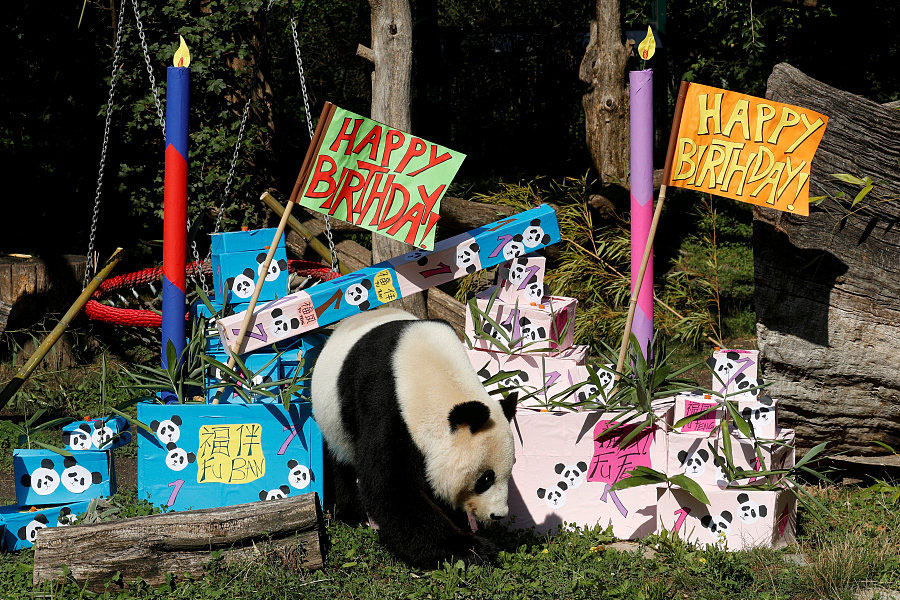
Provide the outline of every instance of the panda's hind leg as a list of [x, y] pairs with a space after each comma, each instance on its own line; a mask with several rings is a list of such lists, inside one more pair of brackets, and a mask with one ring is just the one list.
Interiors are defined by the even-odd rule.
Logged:
[[367, 521], [367, 514], [360, 499], [356, 471], [352, 465], [338, 461], [331, 454], [326, 452], [328, 470], [331, 474], [330, 480], [333, 485], [332, 498], [334, 506], [334, 518], [350, 524], [357, 524]]

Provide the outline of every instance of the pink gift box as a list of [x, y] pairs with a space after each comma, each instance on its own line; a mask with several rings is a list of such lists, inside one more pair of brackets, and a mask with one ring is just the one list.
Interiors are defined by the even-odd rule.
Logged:
[[657, 523], [656, 505], [663, 488], [658, 486], [643, 486], [615, 491], [610, 489], [614, 482], [624, 477], [625, 472], [642, 465], [661, 470], [666, 455], [665, 434], [658, 428], [639, 436], [625, 450], [616, 447], [625, 431], [611, 435], [606, 439], [597, 442], [594, 438], [622, 414], [593, 411], [560, 413], [535, 411], [519, 409], [512, 423], [516, 458], [509, 490], [510, 523], [513, 528], [535, 527], [538, 532], [548, 532], [565, 523], [587, 527], [612, 525], [614, 536], [625, 539], [643, 537], [653, 532]]
[[711, 544], [731, 550], [738, 550], [759, 547], [779, 548], [794, 540], [796, 529], [796, 497], [788, 490], [765, 491], [749, 490], [721, 490], [716, 487], [703, 487], [711, 504], [705, 505], [683, 490], [676, 488], [663, 491], [658, 505], [659, 529], [676, 533], [682, 538], [700, 545]]
[[[721, 467], [717, 463], [715, 456], [724, 457], [724, 447], [721, 435], [710, 435], [704, 432], [690, 432], [686, 433], [670, 432], [668, 436], [668, 459], [665, 471], [667, 475], [685, 474], [699, 484], [709, 486], [723, 486], [727, 484], [726, 477]], [[753, 441], [742, 437], [731, 435], [733, 466], [737, 469], [762, 471], [786, 469], [792, 467], [795, 459], [794, 442], [794, 430], [782, 429], [777, 437], [780, 443], [759, 444], [763, 462], [759, 461]], [[741, 484], [754, 482], [756, 478], [747, 478], [736, 482]], [[776, 476], [771, 476], [773, 482]]]
[[778, 408], [778, 401], [766, 395], [762, 395], [754, 400], [742, 399], [738, 400], [738, 410], [742, 417], [750, 424], [757, 439], [773, 439], [777, 436]]
[[[709, 395], [689, 393], [676, 395], [674, 401], [674, 409], [673, 422], [676, 423], [688, 416], [706, 411], [719, 403]], [[719, 423], [722, 416], [722, 409], [716, 409], [676, 429], [680, 432], [700, 432], [711, 433]]]
[[758, 350], [745, 350], [723, 349], [714, 351], [713, 355], [706, 361], [712, 370], [712, 380], [711, 389], [718, 393], [727, 394], [731, 400], [752, 399], [759, 395], [762, 390], [758, 389], [751, 392], [742, 391], [763, 384], [758, 372]]
[[541, 304], [544, 297], [548, 295], [544, 281], [546, 266], [546, 258], [536, 254], [529, 254], [509, 261], [501, 265], [498, 271], [497, 283], [499, 287], [498, 299], [511, 304], [519, 303], [521, 305]]
[[[503, 328], [505, 335], [495, 330], [489, 322], [484, 321], [482, 329], [505, 345], [512, 344], [513, 349], [533, 352], [565, 349], [572, 346], [574, 338], [576, 299], [549, 295], [543, 307], [519, 304], [510, 304], [495, 298], [489, 309], [488, 307], [495, 288], [491, 287], [476, 296], [477, 307]], [[471, 311], [466, 311], [466, 323], [465, 334], [472, 342], [475, 348], [487, 350], [504, 350], [496, 347], [491, 340], [477, 338], [475, 325]]]
[[[510, 354], [466, 348], [472, 366], [484, 382], [502, 372], [515, 373], [507, 378], [488, 387], [489, 391], [500, 388], [519, 388], [520, 407], [554, 409], [548, 404], [551, 399], [555, 402], [582, 402], [593, 397], [599, 402], [603, 400], [585, 365], [587, 346], [575, 346], [559, 352], [545, 353]], [[603, 388], [609, 393], [614, 383], [612, 373], [597, 366], [596, 371]]]

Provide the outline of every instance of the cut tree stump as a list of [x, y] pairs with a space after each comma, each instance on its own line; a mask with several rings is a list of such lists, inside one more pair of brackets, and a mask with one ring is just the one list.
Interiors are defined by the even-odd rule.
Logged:
[[201, 510], [174, 512], [92, 524], [43, 529], [38, 533], [35, 544], [33, 581], [35, 585], [44, 581], [64, 579], [63, 566], [68, 567], [70, 577], [89, 590], [101, 592], [117, 572], [121, 574], [120, 584], [141, 579], [153, 585], [164, 584], [168, 573], [202, 576], [213, 551], [221, 551], [224, 560], [263, 559], [276, 561], [289, 569], [320, 569], [323, 565], [323, 521], [317, 493], [308, 493], [300, 496]]
[[[828, 197], [806, 217], [754, 207], [754, 295], [761, 366], [772, 397], [778, 398], [782, 423], [797, 430], [798, 447], [808, 447], [823, 441], [831, 442], [830, 448], [858, 455], [884, 454], [873, 440], [900, 447], [900, 369], [896, 366], [900, 339], [900, 174], [900, 112], [812, 79], [788, 64], [777, 64], [768, 80], [767, 98], [819, 111], [830, 118], [811, 168], [810, 195], [833, 195], [842, 190], [849, 197], [839, 200]], [[860, 211], [850, 215], [848, 207], [859, 188], [834, 180], [834, 172], [872, 178], [876, 183], [873, 193], [854, 208]], [[876, 193], [895, 200], [879, 202]]]

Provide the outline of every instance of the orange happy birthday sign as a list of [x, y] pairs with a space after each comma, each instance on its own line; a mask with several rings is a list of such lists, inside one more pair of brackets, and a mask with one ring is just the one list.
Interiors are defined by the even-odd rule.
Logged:
[[799, 107], [702, 85], [690, 83], [684, 103], [669, 185], [710, 193], [749, 203], [803, 215], [809, 215], [809, 182], [811, 161], [822, 138], [828, 118], [822, 114]]

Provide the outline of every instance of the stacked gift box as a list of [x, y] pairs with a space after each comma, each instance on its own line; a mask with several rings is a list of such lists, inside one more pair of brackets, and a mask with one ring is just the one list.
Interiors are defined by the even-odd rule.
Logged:
[[7, 550], [17, 550], [33, 546], [38, 530], [49, 527], [71, 525], [78, 515], [86, 511], [91, 499], [112, 495], [117, 491], [113, 450], [132, 441], [128, 420], [115, 416], [109, 418], [95, 419], [87, 418], [67, 424], [62, 430], [62, 438], [67, 455], [48, 449], [16, 449], [13, 453], [16, 505], [0, 507], [0, 528], [2, 532], [2, 547]]
[[[224, 376], [220, 367], [210, 362], [205, 374], [204, 404], [138, 404], [138, 419], [149, 426], [152, 432], [140, 431], [138, 442], [138, 495], [173, 510], [197, 509], [279, 498], [309, 492], [322, 494], [324, 458], [321, 434], [310, 412], [308, 374], [327, 337], [318, 332], [267, 343], [239, 356], [248, 388], [237, 392], [234, 386], [246, 384]], [[239, 313], [247, 308], [276, 229], [267, 229], [214, 234], [211, 239], [214, 297], [191, 306], [191, 318], [201, 321], [205, 336], [203, 354], [225, 366], [231, 357], [220, 337], [216, 324], [224, 311]], [[259, 292], [260, 306], [283, 298], [289, 294], [289, 275], [284, 242], [281, 238]], [[281, 315], [278, 325], [288, 332], [299, 327], [299, 316]], [[283, 397], [292, 388], [291, 397]], [[250, 336], [260, 334], [251, 329]], [[242, 371], [236, 363], [233, 370]]]

